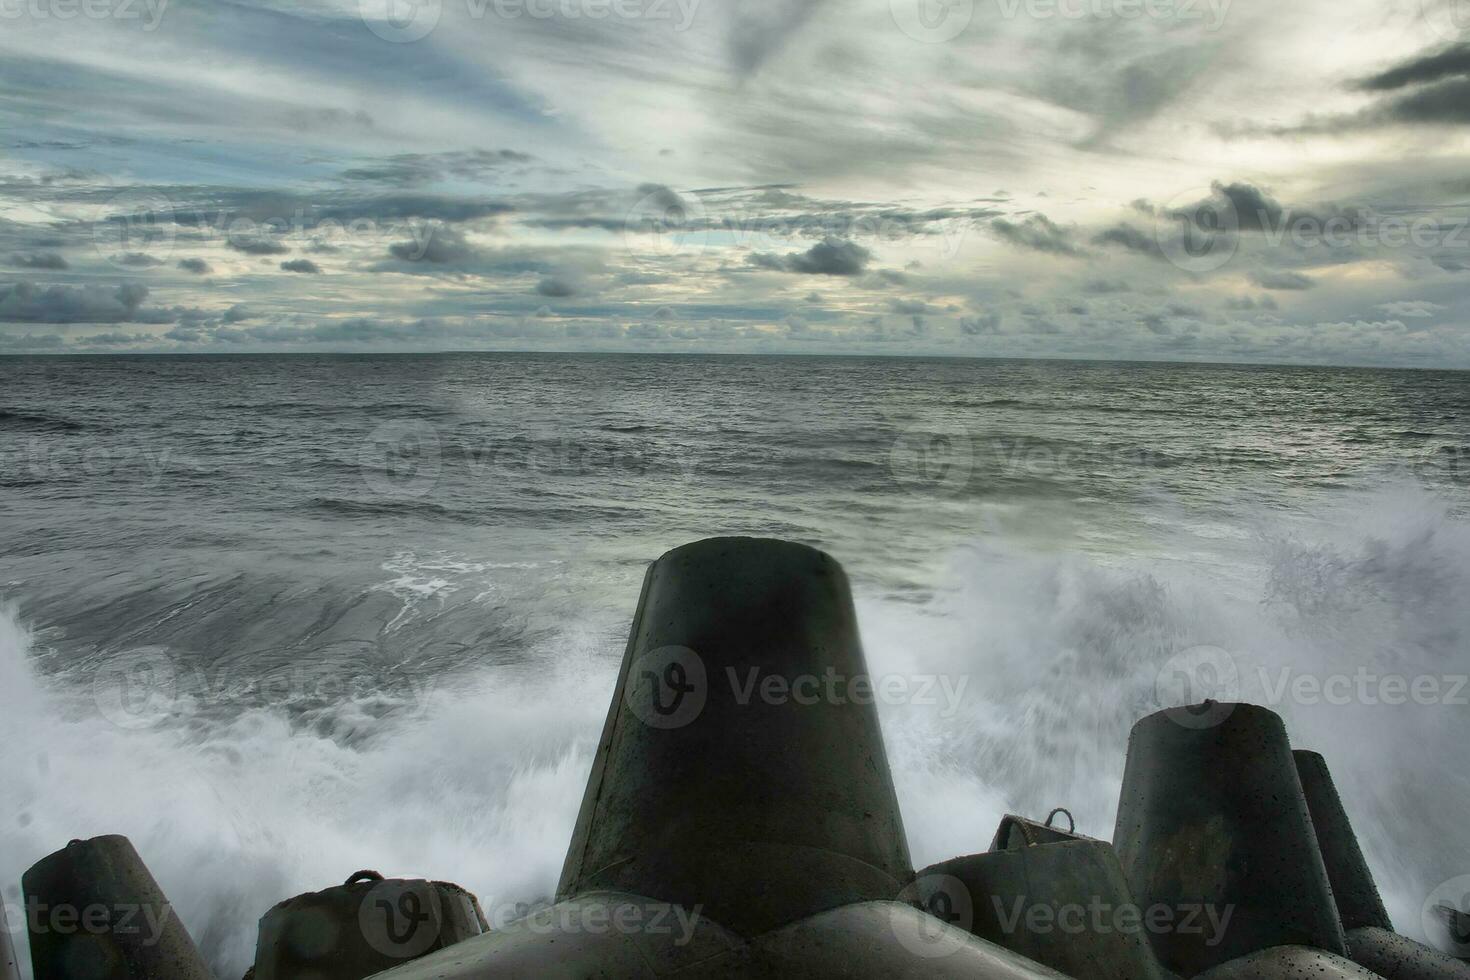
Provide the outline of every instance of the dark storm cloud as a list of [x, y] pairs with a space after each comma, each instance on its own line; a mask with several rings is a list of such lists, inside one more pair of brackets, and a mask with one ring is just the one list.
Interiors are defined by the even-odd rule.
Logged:
[[761, 268], [799, 274], [837, 276], [856, 276], [864, 273], [873, 253], [857, 243], [835, 238], [826, 238], [805, 252], [782, 255], [767, 253], [757, 253], [748, 257], [749, 263]]
[[535, 290], [538, 295], [555, 298], [565, 298], [577, 295], [581, 290], [576, 282], [565, 276], [546, 276], [539, 281]]
[[426, 262], [436, 264], [455, 264], [467, 262], [479, 257], [480, 251], [467, 240], [463, 232], [450, 226], [439, 224], [426, 224], [412, 226], [413, 236], [412, 240], [395, 243], [389, 246], [390, 256], [405, 262]]
[[1470, 78], [1454, 78], [1431, 85], [1388, 101], [1365, 114], [1363, 122], [1400, 123], [1454, 126], [1470, 124]]
[[197, 275], [202, 275], [209, 274], [212, 270], [208, 263], [202, 259], [196, 258], [183, 258], [178, 263], [178, 269]]
[[1000, 218], [992, 219], [989, 227], [1000, 239], [1019, 247], [1047, 253], [1070, 256], [1080, 256], [1084, 252], [1073, 242], [1073, 232], [1058, 225], [1044, 215], [1034, 213], [1019, 223]]
[[1447, 77], [1470, 75], [1470, 44], [1460, 43], [1419, 56], [1384, 72], [1362, 80], [1357, 86], [1366, 91], [1386, 91], [1398, 89], [1408, 86], [1438, 81]]
[[318, 264], [308, 259], [301, 258], [280, 263], [280, 268], [287, 272], [307, 274], [319, 274], [323, 271]]
[[1252, 282], [1264, 289], [1280, 291], [1302, 291], [1311, 289], [1316, 286], [1316, 281], [1310, 277], [1296, 272], [1279, 271], [1256, 271], [1251, 273]]
[[19, 253], [12, 256], [10, 263], [13, 267], [41, 270], [59, 271], [69, 269], [70, 265], [64, 257], [57, 253], [51, 252], [39, 252], [35, 253]]
[[131, 282], [111, 289], [96, 285], [43, 287], [23, 281], [0, 285], [0, 322], [91, 323], [120, 323], [140, 320], [140, 306], [149, 294], [148, 287]]
[[[1239, 182], [1227, 184], [1217, 181], [1212, 186], [1215, 198], [1223, 198], [1233, 208], [1238, 227], [1241, 231], [1263, 231], [1279, 229], [1287, 215], [1282, 205], [1260, 188], [1247, 183]], [[1211, 202], [1207, 200], [1195, 205], [1192, 210], [1196, 212], [1209, 207]]]

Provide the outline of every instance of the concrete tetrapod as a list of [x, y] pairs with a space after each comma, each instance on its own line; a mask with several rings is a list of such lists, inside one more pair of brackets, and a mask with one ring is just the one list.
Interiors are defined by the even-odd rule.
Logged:
[[1470, 965], [1395, 933], [1325, 759], [1318, 753], [1300, 750], [1293, 753], [1339, 915], [1346, 932], [1348, 958], [1389, 980], [1470, 980]]
[[904, 974], [986, 978], [1057, 978], [1057, 973], [894, 900], [913, 874], [845, 574], [832, 558], [808, 547], [776, 541], [731, 538], [703, 541], [668, 553], [649, 568], [554, 905], [512, 925], [382, 974], [384, 980], [568, 976], [821, 976], [890, 977]]
[[296, 980], [307, 975], [315, 980], [357, 980], [483, 933], [486, 927], [476, 897], [454, 884], [413, 879], [385, 879], [375, 872], [358, 872], [343, 885], [300, 895], [276, 905], [260, 919], [253, 980]]
[[1054, 830], [1050, 826], [1008, 816], [1003, 820], [991, 852], [946, 861], [921, 871], [918, 881], [931, 914], [957, 913], [972, 933], [1067, 974], [1090, 980], [1162, 980], [1163, 976], [1148, 939], [1145, 919], [1131, 895], [1112, 844]]
[[[1307, 946], [1342, 958], [1347, 947], [1282, 720], [1266, 708], [1243, 704], [1206, 706], [1211, 710], [1169, 709], [1141, 719], [1131, 733], [1114, 839], [1133, 897], [1143, 908], [1168, 908], [1178, 920], [1224, 922], [1218, 936], [1205, 929], [1178, 928], [1151, 936], [1162, 967], [1188, 978], [1273, 947]], [[1319, 980], [1335, 975], [1325, 966]]]
[[74, 841], [35, 864], [23, 875], [22, 884], [29, 914], [27, 923], [34, 980], [213, 980], [193, 941], [127, 837], [113, 835]]

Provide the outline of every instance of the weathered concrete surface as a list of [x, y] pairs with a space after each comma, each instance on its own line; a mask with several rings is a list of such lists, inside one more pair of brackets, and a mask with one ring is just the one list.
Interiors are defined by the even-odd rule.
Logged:
[[845, 574], [832, 558], [808, 547], [775, 541], [726, 537], [674, 549], [650, 567], [558, 891], [559, 899], [597, 890], [621, 891], [696, 908], [741, 935], [752, 936], [840, 904], [894, 897], [912, 870]]
[[1231, 961], [1197, 976], [1194, 980], [1381, 980], [1378, 975], [1344, 958], [1322, 950], [1299, 946], [1277, 946]]
[[[657, 907], [660, 903], [634, 896], [598, 892], [538, 913], [528, 920], [376, 976], [376, 980], [533, 980], [564, 978], [758, 978], [833, 977], [879, 980], [895, 978], [968, 978], [972, 980], [1067, 980], [1063, 975], [944, 923], [909, 905], [891, 902], [860, 903], [821, 913], [748, 941], [702, 917], [690, 931], [630, 931], [605, 925], [616, 921], [620, 911]], [[578, 922], [584, 925], [568, 929], [567, 922]]]
[[[921, 886], [928, 882], [935, 890], [929, 902], [942, 895], [947, 909], [963, 908], [966, 913], [957, 924], [966, 925], [973, 934], [1069, 975], [1090, 980], [1159, 980], [1163, 977], [1148, 938], [1143, 917], [1133, 899], [1111, 843], [1074, 838], [1008, 849], [946, 861], [918, 873]], [[964, 889], [962, 896], [943, 895], [954, 883]]]
[[253, 980], [356, 980], [447, 947], [484, 932], [484, 921], [475, 897], [455, 884], [412, 879], [385, 879], [374, 873], [361, 873], [339, 886], [297, 896], [273, 907], [260, 920]]
[[163, 893], [126, 836], [106, 836], [71, 843], [33, 865], [22, 878], [27, 905], [35, 911], [27, 923], [34, 980], [209, 980], [212, 976], [192, 940]]
[[1470, 965], [1429, 947], [1387, 930], [1370, 926], [1347, 931], [1348, 956], [1355, 962], [1388, 980], [1470, 980]]
[[1114, 840], [1134, 898], [1142, 907], [1166, 906], [1181, 915], [1193, 910], [1231, 918], [1221, 937], [1213, 937], [1202, 931], [1176, 930], [1152, 936], [1161, 965], [1183, 976], [1192, 976], [1227, 962], [1274, 946], [1308, 946], [1345, 956], [1345, 941], [1284, 726], [1278, 716], [1265, 708], [1243, 704], [1215, 706], [1227, 710], [1203, 712], [1161, 711], [1138, 722], [1131, 734]]
[[1324, 758], [1316, 752], [1296, 750], [1293, 754], [1316, 836], [1330, 882], [1335, 903], [1345, 931], [1369, 926], [1391, 931], [1393, 927]]

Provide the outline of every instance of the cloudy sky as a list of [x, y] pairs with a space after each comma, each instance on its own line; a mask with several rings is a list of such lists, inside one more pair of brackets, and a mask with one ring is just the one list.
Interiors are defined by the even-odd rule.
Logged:
[[0, 352], [531, 349], [1065, 356], [1470, 366], [1470, 0], [373, 0], [0, 0]]

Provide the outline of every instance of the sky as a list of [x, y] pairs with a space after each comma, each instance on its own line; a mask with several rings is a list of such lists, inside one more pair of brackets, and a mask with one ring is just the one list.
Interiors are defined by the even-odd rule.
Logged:
[[1470, 368], [1470, 0], [52, 0], [0, 0], [0, 353], [538, 350], [1078, 357]]

